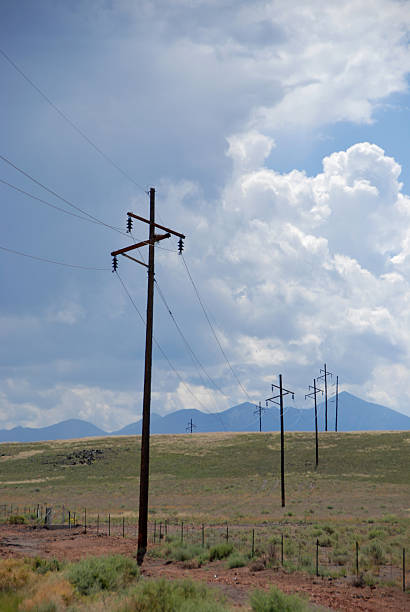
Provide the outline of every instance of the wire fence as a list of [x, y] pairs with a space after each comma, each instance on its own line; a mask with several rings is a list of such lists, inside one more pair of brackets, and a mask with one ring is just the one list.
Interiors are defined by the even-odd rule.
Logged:
[[[337, 545], [330, 536], [313, 537], [311, 533], [292, 530], [292, 526], [275, 523], [258, 525], [228, 524], [207, 525], [185, 521], [165, 519], [148, 521], [148, 537], [150, 549], [160, 554], [163, 546], [163, 555], [167, 554], [166, 548], [185, 547], [207, 550], [228, 543], [228, 548], [244, 556], [249, 563], [256, 563], [255, 569], [267, 568], [304, 571], [317, 576], [333, 578], [353, 577], [358, 585], [371, 585], [381, 581], [394, 586], [400, 586], [404, 592], [410, 583], [405, 546], [397, 541], [388, 545], [379, 538], [355, 540], [351, 539], [348, 545]], [[10, 504], [0, 504], [0, 521], [11, 524], [30, 523], [53, 529], [79, 530], [83, 533], [116, 538], [138, 538], [138, 521], [135, 514], [88, 513], [86, 508], [74, 510], [62, 505], [50, 507], [40, 504], [29, 506], [21, 506]]]

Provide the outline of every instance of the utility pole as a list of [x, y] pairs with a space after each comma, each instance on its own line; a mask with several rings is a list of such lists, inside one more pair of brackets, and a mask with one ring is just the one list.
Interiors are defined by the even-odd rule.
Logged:
[[313, 392], [309, 393], [305, 395], [305, 401], [309, 397], [314, 397], [314, 404], [315, 426], [315, 468], [317, 469], [319, 462], [318, 438], [318, 433], [317, 410], [317, 394], [320, 392], [323, 396], [323, 390], [316, 388], [316, 379], [313, 379], [313, 387], [309, 385], [309, 390], [313, 388]]
[[[148, 533], [148, 509], [150, 441], [151, 378], [152, 372], [152, 347], [155, 265], [154, 266], [155, 252], [155, 243], [167, 238], [172, 234], [179, 237], [179, 251], [182, 252], [184, 235], [163, 226], [155, 223], [155, 189], [151, 187], [149, 192], [150, 200], [150, 216], [149, 220], [128, 211], [127, 230], [131, 232], [133, 217], [149, 225], [149, 239], [145, 241], [111, 252], [113, 259], [113, 272], [117, 271], [118, 263], [117, 256], [121, 255], [132, 260], [148, 269], [147, 301], [145, 358], [141, 447], [140, 480], [139, 513], [138, 530], [137, 561], [138, 565], [142, 564], [147, 549]], [[149, 245], [148, 265], [132, 257], [127, 253], [145, 245]], [[155, 227], [166, 231], [166, 234], [155, 234]]]
[[335, 432], [339, 431], [338, 430], [338, 375], [336, 378], [336, 400], [335, 419]]
[[[285, 507], [285, 473], [284, 450], [284, 421], [283, 398], [285, 396], [288, 394], [292, 394], [292, 399], [294, 399], [294, 392], [283, 388], [282, 381], [282, 376], [280, 373], [279, 378], [279, 385], [272, 384], [271, 386], [272, 392], [275, 389], [279, 389], [279, 394], [266, 399], [266, 407], [269, 401], [280, 406], [280, 415], [281, 437], [281, 495], [282, 507]], [[279, 402], [276, 401], [279, 397]]]
[[196, 429], [197, 426], [193, 424], [192, 417], [188, 423], [188, 426], [186, 427], [186, 431], [192, 434], [193, 433], [193, 429]]
[[328, 376], [332, 377], [333, 374], [327, 370], [326, 366], [326, 362], [324, 365], [324, 369], [320, 369], [320, 373], [323, 372], [323, 374], [319, 376], [318, 376], [317, 380], [321, 380], [322, 379], [324, 380], [325, 394], [325, 430], [327, 433], [328, 429], [328, 403], [327, 382], [327, 378]]
[[261, 402], [259, 402], [259, 406], [257, 408], [254, 412], [255, 415], [256, 413], [259, 417], [259, 432], [263, 431], [262, 430], [262, 414], [265, 410], [266, 409], [261, 406]]

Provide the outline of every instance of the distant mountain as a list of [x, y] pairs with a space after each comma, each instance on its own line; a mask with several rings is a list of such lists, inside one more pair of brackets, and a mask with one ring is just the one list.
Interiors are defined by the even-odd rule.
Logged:
[[0, 442], [26, 442], [50, 440], [106, 436], [107, 432], [86, 421], [75, 419], [70, 419], [47, 427], [39, 428], [21, 427], [19, 426], [9, 430], [0, 430]]
[[[253, 404], [247, 402], [218, 413], [206, 413], [192, 409], [181, 410], [162, 416], [155, 413], [151, 413], [151, 434], [172, 434], [185, 433], [190, 418], [196, 427], [194, 431], [202, 432], [235, 431], [259, 431], [259, 420]], [[339, 393], [338, 409], [338, 431], [385, 430], [410, 430], [410, 417], [383, 406], [363, 400], [347, 392]], [[19, 442], [124, 435], [135, 435], [141, 433], [141, 420], [109, 433], [88, 422], [76, 419], [71, 419], [48, 427], [40, 428], [16, 427], [10, 430], [0, 430], [0, 442]], [[285, 430], [290, 431], [314, 431], [314, 408], [302, 409], [286, 404], [284, 412]], [[280, 430], [279, 408], [274, 406], [265, 410], [262, 416], [262, 431], [276, 431]], [[335, 399], [333, 395], [328, 402], [328, 431], [334, 431], [335, 421]], [[324, 423], [325, 403], [318, 404], [318, 431], [324, 431]]]

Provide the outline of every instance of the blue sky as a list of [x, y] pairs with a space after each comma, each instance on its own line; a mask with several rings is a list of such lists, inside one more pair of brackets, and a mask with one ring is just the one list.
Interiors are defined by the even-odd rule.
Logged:
[[[152, 409], [162, 414], [181, 408], [221, 411], [239, 402], [264, 400], [279, 372], [296, 394], [297, 406], [304, 406], [304, 393], [325, 362], [340, 377], [342, 388], [410, 415], [408, 383], [410, 372], [410, 271], [409, 56], [410, 7], [408, 0], [345, 0], [341, 2], [240, 2], [204, 0], [153, 1], [4, 2], [0, 6], [1, 49], [48, 98], [122, 170], [107, 161], [27, 82], [5, 57], [0, 55], [1, 155], [76, 206], [109, 225], [124, 230], [127, 210], [148, 216], [147, 188], [156, 187], [158, 220], [188, 235], [183, 254], [235, 377], [212, 335], [173, 239], [157, 251], [157, 281], [165, 299], [203, 369], [190, 355], [158, 293], [155, 306], [155, 335], [168, 360], [155, 348]], [[2, 217], [0, 247], [93, 270], [55, 265], [0, 250], [0, 427], [45, 425], [68, 418], [85, 418], [107, 429], [116, 429], [140, 417], [143, 374], [144, 328], [119, 279], [111, 271], [110, 252], [133, 241], [113, 229], [57, 211], [0, 182]], [[0, 179], [69, 212], [78, 212], [1, 160]], [[137, 308], [145, 312], [146, 274], [143, 268], [121, 258], [119, 273]], [[135, 225], [134, 239], [146, 238], [146, 226]]]

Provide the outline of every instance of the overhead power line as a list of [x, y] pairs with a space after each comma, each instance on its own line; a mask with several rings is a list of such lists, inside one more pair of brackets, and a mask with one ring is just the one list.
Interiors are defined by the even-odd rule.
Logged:
[[138, 183], [93, 141], [88, 135], [65, 114], [33, 81], [1, 48], [0, 53], [4, 58], [37, 92], [55, 111], [58, 115], [74, 129], [85, 141], [109, 163], [126, 178], [145, 193], [147, 191]]
[[203, 312], [206, 319], [214, 337], [225, 360], [233, 376], [244, 393], [253, 404], [251, 397], [243, 385], [233, 369], [229, 361], [218, 337], [209, 317], [203, 302], [201, 298], [197, 287], [194, 281], [187, 265], [186, 261], [184, 257], [181, 252], [181, 257], [186, 270], [188, 276]]
[[[154, 335], [153, 339], [155, 344], [167, 362], [170, 367], [173, 371], [184, 387], [201, 407], [203, 408], [205, 412], [209, 412], [206, 407], [202, 402], [193, 392], [190, 388], [184, 381], [182, 377], [178, 371], [174, 366], [161, 346], [157, 340]], [[145, 320], [143, 316], [137, 306], [124, 282], [117, 270], [115, 273], [120, 281], [124, 290], [142, 322], [145, 326]]]
[[67, 267], [95, 271], [109, 271], [109, 268], [101, 268], [84, 266], [80, 265], [70, 264], [63, 262], [58, 261], [40, 257], [29, 254], [2, 246], [0, 246], [1, 250], [22, 256], [28, 258], [39, 261]]
[[52, 195], [56, 197], [65, 203], [72, 208], [80, 212], [91, 219], [95, 222], [113, 230], [121, 234], [126, 236], [126, 233], [111, 225], [104, 222], [73, 203], [42, 183], [27, 172], [20, 168], [10, 160], [4, 156], [0, 154], [0, 159], [12, 167], [27, 178], [39, 186]]

